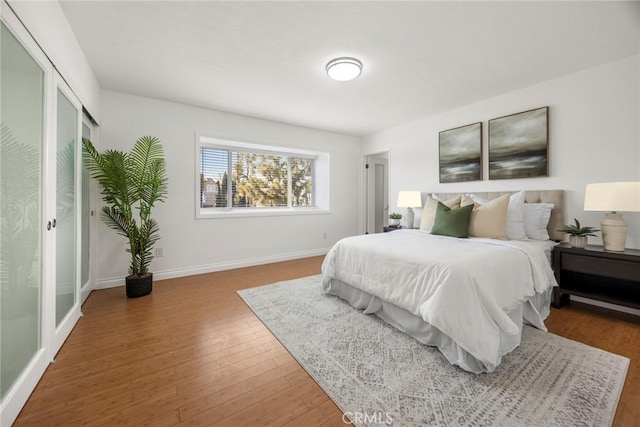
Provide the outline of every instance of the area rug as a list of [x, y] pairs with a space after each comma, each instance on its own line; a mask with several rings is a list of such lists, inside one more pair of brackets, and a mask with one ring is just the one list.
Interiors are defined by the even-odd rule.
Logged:
[[600, 426], [611, 425], [628, 369], [629, 359], [530, 327], [524, 328], [521, 346], [503, 358], [503, 363], [492, 373], [475, 375], [450, 365], [437, 349], [422, 344], [371, 315], [365, 315], [337, 297], [324, 295], [320, 289], [320, 275], [238, 291], [239, 295], [260, 319], [355, 425], [432, 426]]

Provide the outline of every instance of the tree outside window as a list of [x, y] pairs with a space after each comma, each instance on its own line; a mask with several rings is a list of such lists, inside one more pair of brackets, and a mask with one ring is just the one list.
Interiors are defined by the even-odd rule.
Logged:
[[[313, 171], [314, 159], [296, 156], [202, 147], [201, 152], [201, 207], [226, 208], [230, 199], [232, 208], [258, 208], [309, 207], [314, 206], [313, 193]], [[228, 191], [231, 183], [231, 192]]]

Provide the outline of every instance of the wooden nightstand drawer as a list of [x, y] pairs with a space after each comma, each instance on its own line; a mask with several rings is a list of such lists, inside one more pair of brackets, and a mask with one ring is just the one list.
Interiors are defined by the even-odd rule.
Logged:
[[640, 263], [621, 260], [605, 259], [596, 257], [573, 254], [563, 253], [561, 264], [563, 270], [572, 271], [580, 273], [602, 276], [624, 280], [634, 281], [640, 279]]

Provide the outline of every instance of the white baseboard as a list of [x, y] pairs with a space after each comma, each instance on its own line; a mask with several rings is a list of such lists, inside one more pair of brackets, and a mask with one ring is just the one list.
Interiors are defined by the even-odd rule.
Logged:
[[640, 316], [640, 310], [629, 307], [623, 306], [618, 305], [609, 303], [571, 295], [570, 298], [573, 301], [579, 302], [596, 306], [626, 313], [635, 315]]
[[[310, 257], [326, 255], [330, 248], [319, 249], [278, 255], [225, 262], [211, 264], [191, 267], [153, 272], [154, 280], [161, 280], [207, 273], [259, 265]], [[125, 276], [120, 276], [97, 280], [93, 287], [93, 290], [104, 289], [121, 286], [124, 286]]]

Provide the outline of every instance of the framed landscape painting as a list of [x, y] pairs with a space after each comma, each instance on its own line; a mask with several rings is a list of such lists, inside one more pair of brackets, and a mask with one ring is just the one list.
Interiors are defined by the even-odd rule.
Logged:
[[472, 124], [439, 132], [439, 169], [440, 183], [447, 183], [480, 180], [482, 179], [482, 122]]
[[548, 176], [548, 107], [540, 108], [490, 120], [489, 125], [489, 179], [506, 179]]

